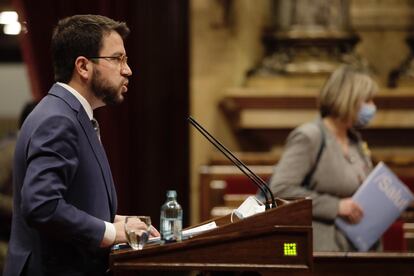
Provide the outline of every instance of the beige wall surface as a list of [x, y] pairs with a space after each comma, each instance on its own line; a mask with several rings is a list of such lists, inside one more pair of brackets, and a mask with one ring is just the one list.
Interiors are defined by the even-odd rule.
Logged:
[[[261, 59], [262, 51], [260, 41], [260, 33], [268, 17], [269, 1], [265, 0], [256, 1], [244, 0], [233, 1], [230, 12], [230, 24], [223, 24], [224, 11], [219, 1], [199, 0], [191, 0], [191, 93], [191, 115], [230, 149], [237, 150], [237, 144], [230, 132], [228, 122], [218, 108], [218, 104], [223, 96], [224, 88], [242, 85], [246, 71]], [[191, 220], [194, 224], [198, 219], [199, 192], [198, 185], [198, 169], [200, 165], [208, 163], [210, 155], [216, 150], [198, 133], [191, 129], [190, 135], [191, 145]]]
[[31, 96], [28, 77], [26, 67], [24, 63], [0, 63], [0, 117], [18, 117], [22, 108], [26, 102], [31, 101]]
[[17, 121], [21, 111], [25, 104], [31, 100], [32, 96], [31, 97], [29, 82], [26, 67], [24, 63], [0, 63], [0, 68], [0, 138], [6, 134], [15, 131], [17, 128]]
[[352, 25], [361, 39], [356, 48], [357, 53], [368, 61], [375, 71], [379, 78], [380, 84], [384, 86], [390, 71], [400, 66], [404, 59], [408, 57], [410, 51], [406, 41], [407, 35], [413, 31], [414, 21], [414, 1], [410, 0], [366, 0], [364, 1], [352, 0], [350, 8]]

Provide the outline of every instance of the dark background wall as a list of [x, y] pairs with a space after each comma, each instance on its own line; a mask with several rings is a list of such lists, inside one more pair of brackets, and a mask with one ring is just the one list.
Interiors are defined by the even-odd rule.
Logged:
[[177, 190], [180, 202], [184, 210], [184, 225], [188, 224], [189, 206], [188, 202], [189, 186], [189, 145], [187, 117], [189, 110], [189, 52], [188, 37], [189, 7], [188, 0], [92, 0], [84, 1], [46, 0], [42, 1], [14, 0], [13, 3], [19, 14], [22, 21], [26, 22], [27, 33], [21, 35], [22, 55], [28, 66], [33, 96], [38, 99], [44, 96], [54, 81], [50, 53], [50, 41], [53, 28], [59, 19], [70, 15], [91, 13], [104, 15], [114, 19], [127, 22], [132, 32], [126, 43], [129, 64], [133, 71], [125, 103], [115, 107], [105, 107], [95, 112], [101, 126], [103, 141], [112, 169], [118, 194], [118, 214], [149, 214], [158, 228], [160, 207], [165, 199], [165, 192], [169, 189]]

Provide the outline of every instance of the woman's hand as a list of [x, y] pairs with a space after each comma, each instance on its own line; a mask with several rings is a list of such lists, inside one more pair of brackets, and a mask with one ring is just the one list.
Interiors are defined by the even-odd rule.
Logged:
[[339, 201], [339, 206], [338, 215], [346, 220], [352, 224], [356, 224], [362, 219], [363, 215], [363, 211], [359, 205], [352, 200], [352, 198], [346, 198]]

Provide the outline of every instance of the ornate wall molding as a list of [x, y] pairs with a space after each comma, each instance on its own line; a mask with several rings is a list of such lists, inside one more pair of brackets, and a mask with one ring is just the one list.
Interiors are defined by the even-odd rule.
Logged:
[[363, 31], [392, 30], [409, 30], [413, 28], [414, 24], [414, 1], [408, 0], [366, 0], [362, 1], [358, 0], [351, 0], [350, 11], [352, 25], [355, 29]]

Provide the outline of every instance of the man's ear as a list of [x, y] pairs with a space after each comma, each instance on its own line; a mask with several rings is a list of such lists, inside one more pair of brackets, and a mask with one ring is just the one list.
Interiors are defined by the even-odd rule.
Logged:
[[80, 56], [76, 58], [75, 62], [75, 66], [74, 70], [79, 76], [81, 78], [86, 80], [89, 79], [90, 75], [92, 71], [91, 61], [85, 57], [81, 56]]

